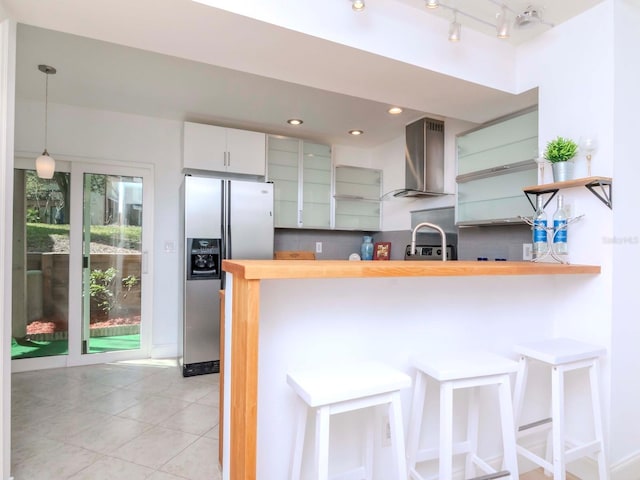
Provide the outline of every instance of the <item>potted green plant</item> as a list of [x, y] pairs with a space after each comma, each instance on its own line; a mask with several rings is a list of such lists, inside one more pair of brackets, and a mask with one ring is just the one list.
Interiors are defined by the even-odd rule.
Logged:
[[573, 178], [573, 162], [571, 161], [576, 155], [578, 150], [578, 146], [576, 142], [568, 138], [558, 136], [547, 143], [544, 153], [544, 158], [552, 164], [554, 182], [569, 180]]

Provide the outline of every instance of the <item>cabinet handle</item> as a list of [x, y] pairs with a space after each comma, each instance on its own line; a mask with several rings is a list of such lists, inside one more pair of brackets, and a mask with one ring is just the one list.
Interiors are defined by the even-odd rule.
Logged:
[[507, 165], [503, 165], [501, 166], [492, 168], [491, 171], [495, 172], [508, 169], [511, 168]]
[[227, 166], [230, 166], [231, 160], [230, 161], [231, 153], [232, 152], [227, 152]]

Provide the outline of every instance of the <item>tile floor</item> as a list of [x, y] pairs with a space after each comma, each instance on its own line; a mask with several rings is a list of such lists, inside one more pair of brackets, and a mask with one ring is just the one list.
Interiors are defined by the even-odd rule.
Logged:
[[47, 370], [12, 374], [12, 474], [16, 480], [112, 480], [116, 479], [139, 480], [217, 480], [221, 478], [217, 465], [218, 445], [219, 374], [182, 378], [175, 360], [149, 360]]

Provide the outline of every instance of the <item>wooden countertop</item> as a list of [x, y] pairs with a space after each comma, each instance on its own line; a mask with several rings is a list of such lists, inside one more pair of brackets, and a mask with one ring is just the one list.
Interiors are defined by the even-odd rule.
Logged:
[[457, 276], [543, 275], [574, 274], [601, 274], [601, 267], [593, 265], [567, 265], [552, 263], [543, 263], [504, 261], [495, 262], [487, 261], [387, 261], [303, 260], [223, 260], [222, 269], [247, 280], [274, 279], [322, 278], [355, 278], [400, 277]]

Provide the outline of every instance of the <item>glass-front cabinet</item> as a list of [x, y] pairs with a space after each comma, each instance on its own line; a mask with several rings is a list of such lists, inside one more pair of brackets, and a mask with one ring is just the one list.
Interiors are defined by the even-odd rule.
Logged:
[[520, 216], [530, 215], [530, 205], [521, 193], [523, 187], [537, 183], [538, 129], [538, 108], [531, 108], [491, 122], [457, 136], [457, 190], [456, 223], [460, 225], [517, 222], [521, 222]]
[[381, 206], [380, 202], [382, 182], [382, 171], [376, 169], [346, 166], [336, 166], [335, 173], [335, 229], [364, 230], [380, 230], [380, 214]]
[[268, 137], [268, 180], [274, 182], [275, 226], [282, 228], [318, 228], [327, 229], [331, 227], [331, 146], [318, 144], [298, 139], [273, 135]]

